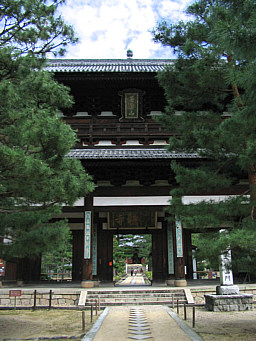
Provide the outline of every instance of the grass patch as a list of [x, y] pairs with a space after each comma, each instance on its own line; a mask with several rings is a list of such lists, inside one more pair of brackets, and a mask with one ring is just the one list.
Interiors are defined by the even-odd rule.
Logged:
[[18, 338], [22, 339], [36, 337], [76, 336], [84, 334], [89, 330], [97, 319], [100, 313], [98, 311], [98, 316], [96, 316], [94, 311], [93, 321], [91, 324], [91, 315], [90, 311], [85, 311], [85, 331], [82, 330], [82, 311], [64, 310], [38, 310], [33, 311], [25, 311], [21, 310], [11, 311], [0, 311], [0, 319], [1, 341], [5, 338]]

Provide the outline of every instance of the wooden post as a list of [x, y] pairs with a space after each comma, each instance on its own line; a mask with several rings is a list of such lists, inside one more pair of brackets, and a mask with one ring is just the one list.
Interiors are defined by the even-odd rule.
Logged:
[[195, 306], [193, 306], [193, 313], [192, 326], [194, 329], [195, 325]]
[[184, 320], [187, 320], [186, 308], [186, 304], [184, 304]]
[[172, 294], [172, 308], [174, 308], [174, 294]]
[[179, 314], [179, 299], [177, 299], [177, 314]]
[[86, 312], [82, 311], [82, 330], [84, 333], [85, 329], [85, 313]]
[[36, 308], [36, 304], [37, 294], [37, 290], [34, 290], [34, 301], [33, 310], [37, 309]]
[[91, 304], [91, 323], [93, 320], [93, 304]]
[[96, 298], [95, 304], [96, 312], [96, 317], [98, 314], [98, 301]]
[[52, 290], [50, 290], [49, 295], [49, 311], [51, 309], [52, 301]]

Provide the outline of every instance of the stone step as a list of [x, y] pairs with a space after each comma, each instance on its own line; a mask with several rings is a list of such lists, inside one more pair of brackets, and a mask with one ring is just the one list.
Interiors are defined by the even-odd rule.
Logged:
[[[172, 305], [173, 304], [169, 302], [153, 301], [135, 301], [131, 302], [103, 302], [105, 303], [100, 302], [100, 309], [104, 309], [105, 307], [112, 306], [124, 306], [143, 305], [166, 305], [171, 307]], [[85, 305], [85, 309], [91, 309], [91, 303], [90, 305], [89, 303]], [[182, 305], [186, 303], [186, 301], [182, 302], [180, 302], [180, 305]], [[93, 305], [93, 306], [95, 310], [95, 305]], [[176, 308], [176, 303], [174, 305]]]
[[163, 289], [153, 289], [143, 290], [145, 289], [138, 290], [134, 289], [130, 290], [122, 289], [124, 290], [88, 290], [88, 294], [107, 294], [105, 293], [112, 294], [120, 294], [139, 293], [161, 293], [174, 294], [179, 293], [184, 294], [184, 290], [182, 289], [173, 290]]
[[105, 298], [109, 298], [113, 297], [120, 298], [127, 297], [127, 298], [146, 297], [154, 298], [155, 297], [170, 298], [174, 297], [174, 299], [180, 298], [184, 297], [184, 294], [176, 294], [172, 296], [173, 295], [165, 294], [153, 294], [149, 293], [137, 294], [120, 294], [114, 295], [108, 294], [100, 295], [96, 294], [90, 295], [92, 294], [87, 293], [87, 297], [89, 298], [93, 298], [97, 299], [99, 297]]
[[91, 305], [95, 305], [96, 300], [100, 300], [100, 307], [127, 305], [127, 306], [148, 304], [149, 305], [168, 305], [177, 304], [177, 300], [179, 300], [179, 304], [187, 303], [186, 297], [183, 289], [179, 290], [156, 290], [126, 290], [118, 291], [114, 290], [108, 291], [88, 291], [86, 301], [85, 307], [89, 309]]
[[[100, 303], [100, 305], [101, 309], [102, 309], [109, 306], [124, 306], [143, 305], [159, 305], [172, 306], [172, 304], [169, 302], [153, 301], [148, 302], [144, 301], [135, 301], [131, 302], [110, 302]], [[85, 307], [86, 309], [90, 309], [91, 308], [91, 304], [86, 304]], [[180, 302], [180, 305], [182, 305], [186, 303], [185, 300], [184, 302]], [[93, 306], [95, 310], [95, 305], [93, 305]], [[174, 304], [175, 308], [176, 306], [176, 304]]]
[[[116, 302], [125, 302], [142, 301], [146, 301], [150, 302], [153, 301], [172, 302], [172, 299], [170, 298], [165, 298], [157, 297], [151, 298], [147, 297], [129, 298], [124, 297], [122, 299], [114, 297], [104, 298], [100, 297], [100, 302], [107, 302], [111, 301]], [[93, 303], [97, 300], [91, 298], [87, 298], [86, 302], [89, 303]], [[184, 302], [187, 300], [183, 297], [182, 296], [179, 300], [179, 302]], [[174, 300], [174, 302], [177, 302], [177, 300]]]
[[154, 293], [146, 292], [140, 293], [136, 292], [136, 293], [131, 292], [127, 293], [111, 293], [107, 292], [100, 294], [102, 293], [90, 293], [88, 290], [87, 295], [89, 297], [99, 297], [97, 296], [106, 297], [113, 297], [111, 296], [120, 297], [125, 297], [123, 296], [132, 297], [139, 297], [143, 296], [154, 297], [177, 297], [184, 296], [184, 292], [180, 293]]

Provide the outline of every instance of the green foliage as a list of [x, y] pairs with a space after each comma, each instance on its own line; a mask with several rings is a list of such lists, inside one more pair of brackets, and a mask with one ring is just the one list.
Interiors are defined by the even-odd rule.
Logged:
[[[255, 113], [256, 61], [256, 3], [252, 0], [200, 0], [188, 7], [187, 12], [193, 19], [187, 22], [169, 23], [162, 21], [154, 31], [154, 40], [168, 46], [172, 47], [177, 55], [177, 60], [165, 71], [159, 74], [158, 78], [165, 91], [168, 105], [160, 120], [173, 135], [170, 139], [169, 150], [195, 154], [198, 158], [196, 163], [190, 167], [180, 163], [172, 163], [171, 167], [176, 176], [178, 187], [171, 192], [173, 197], [169, 211], [172, 217], [180, 216], [184, 224], [200, 231], [207, 227], [228, 228], [228, 233], [219, 233], [205, 234], [204, 242], [211, 241], [206, 248], [204, 258], [213, 258], [227, 247], [245, 249], [255, 254], [255, 207], [256, 149], [256, 118]], [[201, 195], [225, 193], [229, 187], [229, 194], [236, 193], [235, 185], [242, 179], [248, 177], [249, 172], [249, 185], [239, 197], [232, 197], [216, 202], [202, 202], [197, 204], [185, 205], [182, 200], [183, 195], [201, 194]]]
[[148, 279], [152, 280], [152, 271], [146, 271], [146, 274], [145, 274]]
[[127, 256], [125, 254], [125, 250], [119, 246], [119, 237], [116, 235], [114, 235], [113, 242], [113, 257], [114, 263], [113, 261], [113, 266], [119, 274], [123, 274], [125, 271], [125, 261]]
[[50, 1], [46, 0], [0, 0], [1, 29], [0, 48], [4, 47], [6, 48], [10, 47], [15, 53], [30, 53], [41, 56], [51, 52], [55, 55], [63, 55], [65, 51], [65, 46], [68, 44], [77, 42], [77, 39], [71, 26], [64, 23], [63, 19], [60, 16], [56, 15], [58, 6], [65, 2], [65, 0], [54, 0]]
[[143, 235], [114, 235], [113, 246], [113, 251], [114, 267], [119, 273], [123, 273], [125, 269], [125, 262], [126, 258], [133, 258], [136, 252], [138, 257], [138, 261], [140, 261], [142, 257], [145, 257], [146, 264], [149, 264], [151, 261], [151, 257], [150, 257], [152, 250], [151, 234], [145, 234]]
[[25, 1], [10, 0], [0, 2], [1, 21], [0, 48], [0, 164], [0, 238], [4, 239], [10, 243], [0, 243], [0, 256], [6, 259], [13, 257], [34, 257], [45, 251], [55, 249], [64, 242], [68, 232], [66, 220], [56, 222], [52, 220], [53, 215], [60, 213], [62, 204], [72, 205], [76, 199], [85, 196], [88, 192], [92, 191], [94, 186], [78, 160], [68, 159], [66, 155], [76, 142], [76, 134], [60, 119], [58, 114], [62, 108], [71, 106], [73, 102], [68, 89], [54, 80], [53, 76], [43, 70], [46, 53], [62, 53], [64, 47], [68, 42], [72, 43], [76, 41], [72, 28], [64, 24], [61, 18], [56, 16], [57, 7], [62, 1], [47, 1], [29, 0]]
[[[47, 273], [51, 272], [55, 273], [59, 272], [62, 273], [62, 277], [64, 272], [73, 270], [71, 265], [72, 261], [72, 237], [71, 233], [67, 228], [67, 232], [66, 235], [63, 239], [60, 244], [56, 245], [56, 248], [50, 251], [46, 252], [44, 252], [42, 256], [41, 271], [43, 273]], [[50, 278], [46, 278], [44, 279], [48, 279]]]

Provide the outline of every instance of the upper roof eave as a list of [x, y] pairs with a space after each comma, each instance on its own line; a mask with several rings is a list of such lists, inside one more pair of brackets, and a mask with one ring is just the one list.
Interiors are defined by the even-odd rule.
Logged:
[[127, 59], [49, 59], [47, 64], [46, 69], [51, 72], [63, 72], [67, 73], [82, 72], [154, 72], [163, 71], [166, 66], [173, 64], [174, 60], [168, 59], [135, 59], [129, 58]]
[[70, 158], [83, 159], [123, 159], [121, 160], [141, 159], [196, 159], [200, 158], [199, 154], [195, 153], [170, 152], [165, 149], [161, 148], [137, 148], [133, 149], [129, 148], [119, 148], [115, 149], [99, 148], [90, 148], [86, 149], [73, 149], [66, 155]]

